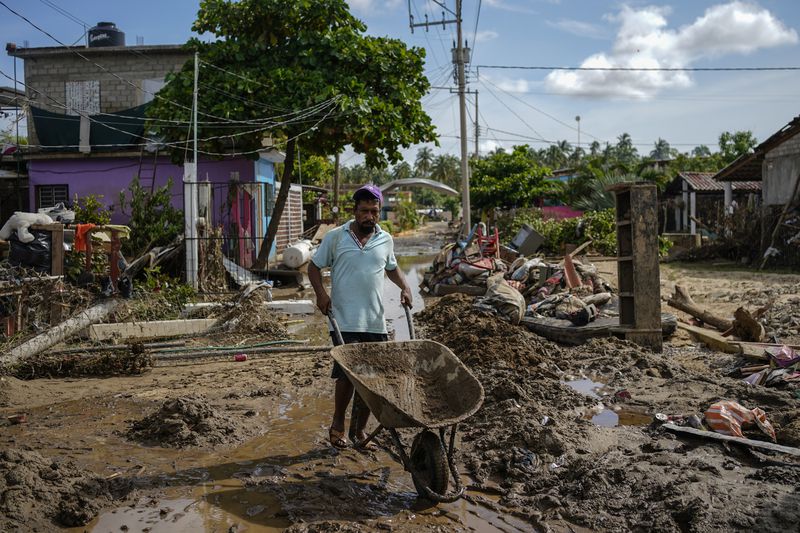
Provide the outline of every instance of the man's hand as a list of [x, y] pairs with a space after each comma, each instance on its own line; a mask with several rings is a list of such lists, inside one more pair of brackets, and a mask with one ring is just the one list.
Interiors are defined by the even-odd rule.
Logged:
[[329, 314], [331, 307], [331, 300], [328, 294], [324, 292], [321, 292], [316, 295], [317, 302], [317, 306], [322, 313], [322, 314], [327, 316]]
[[413, 308], [412, 299], [412, 294], [410, 289], [407, 287], [403, 289], [402, 288], [400, 298], [402, 306], [406, 306], [409, 308]]

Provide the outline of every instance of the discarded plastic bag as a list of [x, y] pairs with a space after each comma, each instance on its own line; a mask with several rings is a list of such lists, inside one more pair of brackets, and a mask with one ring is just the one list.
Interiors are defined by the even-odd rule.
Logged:
[[720, 434], [743, 438], [742, 429], [754, 424], [774, 441], [776, 441], [775, 429], [767, 419], [766, 414], [761, 408], [748, 409], [735, 401], [721, 401], [713, 404], [705, 411], [705, 419], [711, 429]]
[[769, 347], [765, 350], [775, 362], [776, 364], [782, 368], [786, 368], [800, 361], [800, 355], [794, 350], [785, 345], [778, 347]]

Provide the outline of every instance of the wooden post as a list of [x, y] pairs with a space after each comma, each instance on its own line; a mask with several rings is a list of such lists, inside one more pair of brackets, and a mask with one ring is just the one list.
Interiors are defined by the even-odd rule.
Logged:
[[608, 187], [615, 195], [616, 207], [618, 279], [620, 327], [618, 331], [627, 339], [641, 345], [649, 347], [658, 352], [662, 350], [661, 308], [660, 295], [660, 278], [658, 258], [658, 236], [657, 193], [655, 183], [623, 183]]
[[31, 225], [31, 229], [50, 232], [51, 236], [51, 248], [50, 252], [51, 258], [51, 263], [50, 274], [54, 276], [59, 276], [63, 275], [64, 257], [64, 225], [60, 223], [52, 223], [50, 224], [37, 224]]

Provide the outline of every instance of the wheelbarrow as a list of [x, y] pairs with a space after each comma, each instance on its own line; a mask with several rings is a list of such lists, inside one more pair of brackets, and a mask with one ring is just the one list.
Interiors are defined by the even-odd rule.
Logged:
[[[356, 443], [356, 447], [363, 447], [383, 430], [388, 430], [402, 465], [411, 474], [417, 493], [422, 497], [437, 503], [450, 503], [460, 498], [464, 491], [454, 459], [456, 431], [460, 423], [475, 413], [484, 401], [484, 390], [479, 381], [448, 347], [433, 341], [415, 339], [414, 328], [409, 309], [404, 306], [411, 340], [399, 342], [342, 344], [333, 348], [332, 355], [354, 387], [356, 394], [354, 408], [359, 397], [376, 417], [379, 425], [364, 441]], [[419, 428], [408, 452], [398, 432], [398, 428]], [[334, 317], [329, 313], [330, 324], [341, 343], [342, 337]], [[454, 489], [448, 493], [449, 477], [454, 483]]]

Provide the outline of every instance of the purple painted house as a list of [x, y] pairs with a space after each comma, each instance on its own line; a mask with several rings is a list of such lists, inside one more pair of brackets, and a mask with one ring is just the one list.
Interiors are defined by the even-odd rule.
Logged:
[[[128, 190], [133, 179], [138, 176], [141, 186], [147, 189], [162, 187], [171, 179], [172, 205], [183, 211], [183, 167], [173, 164], [165, 152], [147, 151], [156, 143], [145, 142], [144, 118], [147, 105], [164, 85], [165, 75], [180, 69], [191, 55], [182, 45], [125, 46], [123, 34], [105, 46], [92, 43], [78, 52], [70, 47], [19, 48], [14, 45], [7, 47], [9, 54], [24, 61], [24, 84], [28, 101], [28, 134], [30, 145], [24, 155], [27, 164], [30, 206], [32, 211], [61, 203], [70, 204], [77, 198], [96, 194], [112, 212], [112, 222], [125, 224], [130, 218], [120, 204], [120, 193], [130, 197]], [[276, 189], [274, 164], [283, 161], [283, 154], [271, 148], [263, 150], [256, 161], [239, 156], [220, 159], [201, 159], [198, 165], [199, 213], [208, 226], [221, 227], [226, 238], [226, 254], [244, 267], [251, 264], [265, 235], [272, 211]], [[302, 201], [299, 187], [293, 187], [273, 253], [282, 249], [302, 233]]]

